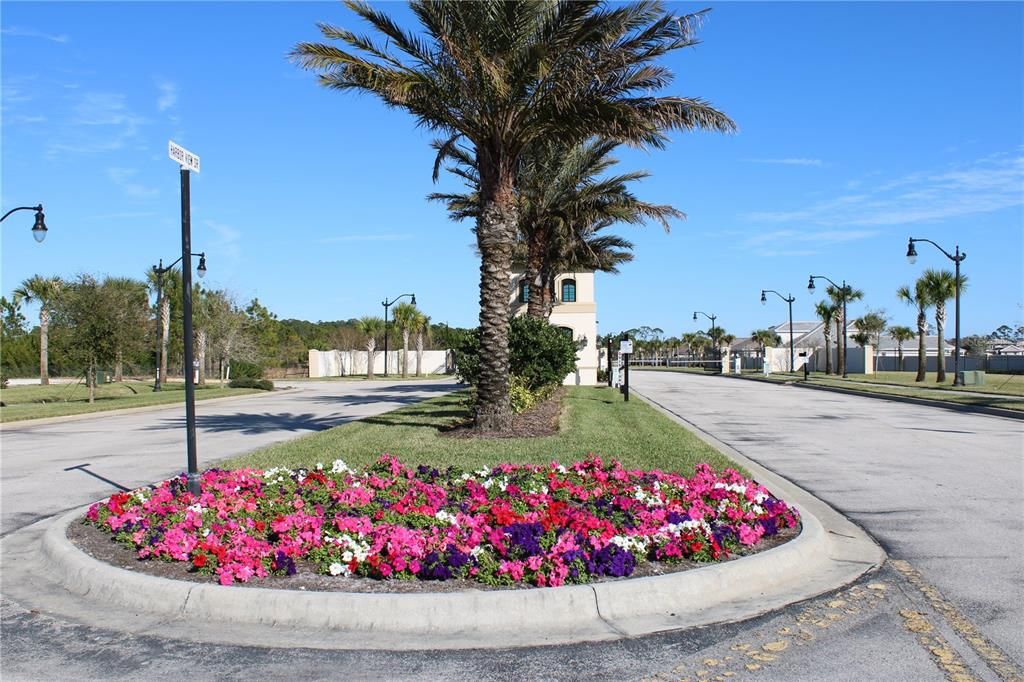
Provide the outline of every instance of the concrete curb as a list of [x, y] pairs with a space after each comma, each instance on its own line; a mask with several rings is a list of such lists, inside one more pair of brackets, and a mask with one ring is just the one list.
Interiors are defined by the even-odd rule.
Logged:
[[799, 388], [824, 391], [911, 404], [936, 407], [958, 412], [982, 414], [1020, 420], [1024, 420], [1024, 411], [1020, 411], [988, 406], [977, 406], [932, 399], [862, 391], [852, 388], [826, 386], [802, 383], [798, 380], [787, 382], [766, 381], [758, 378], [733, 375], [720, 375], [728, 378], [784, 386], [794, 386]]
[[[44, 425], [85, 420], [94, 418], [173, 409], [184, 406], [184, 402], [129, 408], [125, 408], [64, 416], [21, 420], [10, 422], [0, 423], [0, 431], [15, 430]], [[254, 393], [238, 396], [228, 396], [199, 400], [195, 401], [197, 405], [243, 400], [267, 396], [269, 392], [259, 391]], [[302, 388], [288, 388], [273, 391], [278, 395], [295, 392], [300, 392]]]

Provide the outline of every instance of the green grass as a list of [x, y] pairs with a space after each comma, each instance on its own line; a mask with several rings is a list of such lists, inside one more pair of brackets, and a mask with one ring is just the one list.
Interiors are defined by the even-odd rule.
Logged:
[[[162, 392], [153, 392], [151, 383], [135, 381], [98, 384], [95, 404], [88, 403], [88, 390], [84, 383], [18, 386], [14, 386], [0, 390], [0, 400], [4, 405], [0, 410], [0, 422], [7, 423], [16, 421], [91, 413], [119, 409], [179, 403], [184, 401], [184, 383], [164, 383]], [[258, 392], [253, 389], [243, 389], [217, 388], [211, 385], [205, 388], [197, 387], [195, 394], [197, 400], [243, 395]]]
[[545, 464], [555, 460], [566, 464], [593, 453], [620, 460], [627, 468], [660, 469], [690, 474], [697, 463], [705, 462], [717, 469], [738, 465], [639, 399], [625, 403], [618, 391], [606, 388], [570, 387], [565, 397], [561, 432], [550, 437], [497, 439], [468, 439], [447, 437], [439, 430], [469, 418], [466, 391], [460, 391], [381, 415], [266, 448], [217, 463], [224, 468], [311, 467], [320, 462], [328, 465], [338, 457], [354, 468], [371, 463], [387, 451], [410, 465], [425, 464], [438, 467], [453, 465], [466, 469], [506, 462]]

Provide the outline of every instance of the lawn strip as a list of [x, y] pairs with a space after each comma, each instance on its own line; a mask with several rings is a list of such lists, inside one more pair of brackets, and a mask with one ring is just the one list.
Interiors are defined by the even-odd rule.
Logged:
[[453, 438], [443, 435], [440, 430], [469, 419], [468, 393], [463, 390], [373, 417], [219, 462], [218, 467], [231, 468], [311, 467], [320, 462], [326, 465], [339, 458], [355, 468], [371, 463], [383, 453], [392, 453], [409, 465], [454, 466], [471, 469], [503, 462], [545, 464], [555, 460], [566, 464], [592, 453], [620, 460], [626, 468], [660, 469], [692, 475], [695, 464], [706, 462], [717, 470], [730, 466], [750, 475], [722, 454], [642, 401], [624, 402], [617, 390], [600, 387], [569, 387], [564, 402], [563, 428], [558, 435], [534, 438], [480, 439]]
[[[89, 404], [88, 399], [88, 389], [82, 384], [53, 384], [46, 386], [15, 386], [0, 390], [0, 399], [5, 404], [0, 410], [0, 422], [7, 423], [18, 421], [85, 414], [107, 411], [161, 405], [171, 405], [183, 402], [185, 397], [184, 384], [165, 383], [161, 392], [154, 392], [150, 383], [130, 381], [98, 385], [95, 403]], [[259, 392], [255, 389], [218, 388], [212, 385], [206, 388], [196, 387], [195, 395], [197, 400], [240, 396]]]

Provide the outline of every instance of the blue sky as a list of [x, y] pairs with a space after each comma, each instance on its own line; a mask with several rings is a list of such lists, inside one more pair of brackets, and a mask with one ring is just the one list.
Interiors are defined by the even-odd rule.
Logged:
[[[296, 41], [319, 39], [315, 21], [362, 29], [341, 3], [67, 3], [3, 2], [2, 9], [2, 208], [44, 203], [51, 233], [41, 246], [30, 238], [31, 212], [16, 213], [3, 223], [1, 285], [5, 295], [31, 274], [143, 276], [149, 266], [181, 255], [178, 168], [166, 155], [169, 138], [201, 156], [202, 172], [192, 177], [192, 247], [208, 254], [207, 285], [230, 290], [242, 304], [256, 296], [282, 318], [333, 320], [382, 313], [381, 300], [412, 291], [433, 321], [473, 327], [478, 315], [478, 266], [468, 225], [453, 224], [425, 194], [459, 187], [448, 177], [433, 185], [431, 136], [406, 115], [365, 96], [327, 91], [285, 58]], [[962, 300], [963, 334], [982, 333], [1024, 319], [1024, 73], [1024, 4], [942, 3], [716, 3], [701, 32], [704, 43], [667, 60], [677, 79], [666, 93], [705, 97], [739, 123], [738, 135], [679, 134], [665, 151], [621, 150], [619, 170], [645, 169], [654, 175], [635, 189], [647, 201], [672, 204], [689, 215], [666, 235], [659, 226], [617, 228], [636, 244], [636, 259], [617, 276], [598, 275], [598, 317], [602, 333], [648, 324], [673, 335], [709, 326], [690, 319], [694, 310], [707, 311], [736, 336], [786, 319], [786, 305], [777, 298], [758, 304], [762, 287], [793, 294], [795, 319], [812, 319], [815, 296], [805, 290], [809, 273], [847, 281], [866, 292], [850, 316], [882, 307], [895, 323], [913, 326], [914, 313], [893, 294], [928, 267], [953, 268], [937, 249], [922, 244], [914, 267], [904, 259], [908, 236], [930, 238], [951, 251], [957, 243], [969, 254], [962, 268], [971, 283]], [[408, 23], [405, 5], [387, 2], [386, 9]], [[675, 13], [705, 6], [669, 3]]]

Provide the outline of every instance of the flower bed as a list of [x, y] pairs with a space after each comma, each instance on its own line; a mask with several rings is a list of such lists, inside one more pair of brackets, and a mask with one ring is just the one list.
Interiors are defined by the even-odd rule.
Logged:
[[115, 495], [90, 507], [85, 519], [136, 550], [139, 558], [189, 562], [194, 571], [217, 577], [225, 585], [271, 574], [294, 575], [297, 561], [310, 561], [322, 574], [428, 580], [464, 578], [492, 585], [530, 584], [544, 587], [587, 582], [599, 576], [629, 576], [639, 562], [718, 561], [742, 546], [756, 545], [763, 537], [797, 525], [798, 512], [731, 468], [719, 473], [701, 464], [692, 477], [658, 471], [626, 471], [616, 460], [606, 464], [597, 456], [565, 466], [502, 465], [473, 472], [408, 467], [389, 454], [362, 472], [353, 471], [338, 459], [330, 469], [204, 471], [198, 498], [186, 491], [184, 475], [152, 487]]

